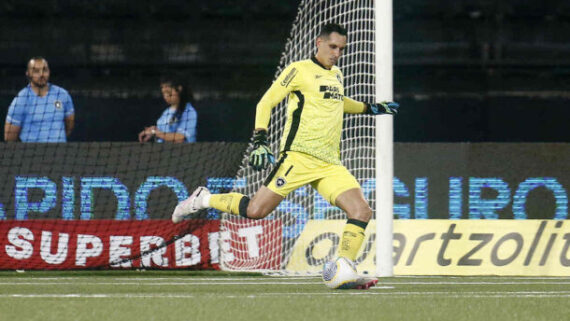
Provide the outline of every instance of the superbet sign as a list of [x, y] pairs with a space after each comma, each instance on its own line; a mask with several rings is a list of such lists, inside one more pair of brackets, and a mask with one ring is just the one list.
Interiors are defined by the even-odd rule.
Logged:
[[[220, 232], [220, 220], [190, 220], [174, 226], [169, 220], [137, 221], [93, 220], [89, 221], [41, 220], [28, 220], [26, 221], [4, 221], [0, 225], [0, 269], [75, 269], [98, 268], [142, 268], [165, 269], [219, 269], [219, 252], [223, 250], [226, 264], [239, 265], [265, 257], [269, 240], [261, 236], [271, 224], [259, 222], [259, 224], [240, 227], [236, 225], [225, 232]], [[272, 263], [265, 263], [264, 268], [278, 268], [279, 260]], [[232, 241], [229, 238], [230, 233], [236, 233], [238, 240]], [[239, 242], [241, 247], [231, 248], [232, 242]]]

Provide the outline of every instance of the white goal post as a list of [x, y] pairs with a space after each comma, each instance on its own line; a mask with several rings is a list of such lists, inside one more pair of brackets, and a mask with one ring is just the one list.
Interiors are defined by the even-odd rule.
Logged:
[[[223, 214], [221, 219], [220, 262], [221, 269], [236, 271], [258, 271], [288, 274], [317, 274], [321, 271], [323, 263], [335, 256], [347, 215], [338, 208], [330, 206], [320, 195], [309, 187], [300, 189], [290, 194], [273, 213], [263, 220], [256, 221]], [[310, 58], [315, 52], [315, 39], [323, 24], [333, 22], [345, 26], [348, 31], [348, 43], [339, 65], [344, 75], [345, 95], [359, 101], [376, 102], [392, 99], [392, 0], [302, 0], [279, 64], [275, 77], [292, 62]], [[358, 180], [375, 214], [366, 231], [367, 237], [357, 260], [359, 271], [378, 276], [389, 276], [393, 274], [392, 251], [392, 208], [393, 204], [392, 181], [393, 172], [392, 155], [392, 116], [350, 115], [346, 114], [344, 120], [341, 147], [341, 158], [344, 164]], [[247, 165], [248, 149], [236, 178], [233, 190], [252, 197], [263, 183], [269, 171], [255, 172]], [[286, 118], [286, 101], [273, 108], [269, 130], [269, 142], [273, 151], [277, 153]]]
[[[393, 115], [381, 115], [376, 117], [376, 201], [375, 205], [376, 217], [376, 276], [385, 277], [393, 275], [393, 176]], [[392, 0], [377, 0], [375, 6], [375, 75], [376, 101], [393, 101], [393, 15]]]

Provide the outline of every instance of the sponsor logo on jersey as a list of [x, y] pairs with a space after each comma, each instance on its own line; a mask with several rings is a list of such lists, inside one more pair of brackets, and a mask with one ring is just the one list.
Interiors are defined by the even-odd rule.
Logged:
[[315, 74], [315, 79], [318, 79], [322, 77], [322, 75], [317, 74], [316, 76]]
[[343, 101], [344, 95], [340, 93], [340, 88], [335, 86], [334, 86], [323, 85], [319, 87], [319, 91], [324, 93], [323, 96], [324, 99], [332, 99], [339, 100]]
[[54, 103], [55, 108], [60, 109], [62, 108], [62, 102], [60, 100], [56, 100]]
[[285, 87], [287, 87], [296, 75], [297, 74], [297, 70], [296, 68], [292, 68], [291, 70], [285, 77], [281, 82], [281, 85]]

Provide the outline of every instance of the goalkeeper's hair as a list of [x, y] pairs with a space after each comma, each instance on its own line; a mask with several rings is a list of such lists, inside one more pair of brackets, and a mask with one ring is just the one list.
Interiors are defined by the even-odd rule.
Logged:
[[329, 37], [331, 33], [335, 32], [343, 36], [347, 36], [347, 29], [342, 26], [342, 25], [335, 23], [328, 23], [323, 25], [319, 34], [318, 37], [323, 38], [327, 38]]

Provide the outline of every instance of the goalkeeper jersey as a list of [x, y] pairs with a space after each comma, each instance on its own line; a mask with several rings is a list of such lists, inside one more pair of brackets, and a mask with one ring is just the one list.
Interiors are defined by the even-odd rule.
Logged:
[[343, 120], [344, 98], [343, 75], [338, 66], [333, 66], [330, 70], [321, 65], [315, 57], [314, 58], [292, 63], [283, 71], [258, 103], [256, 117], [256, 128], [267, 128], [269, 121], [271, 109], [288, 96], [286, 125], [281, 140], [280, 151], [296, 151], [305, 153], [332, 164], [340, 164], [340, 143]]

